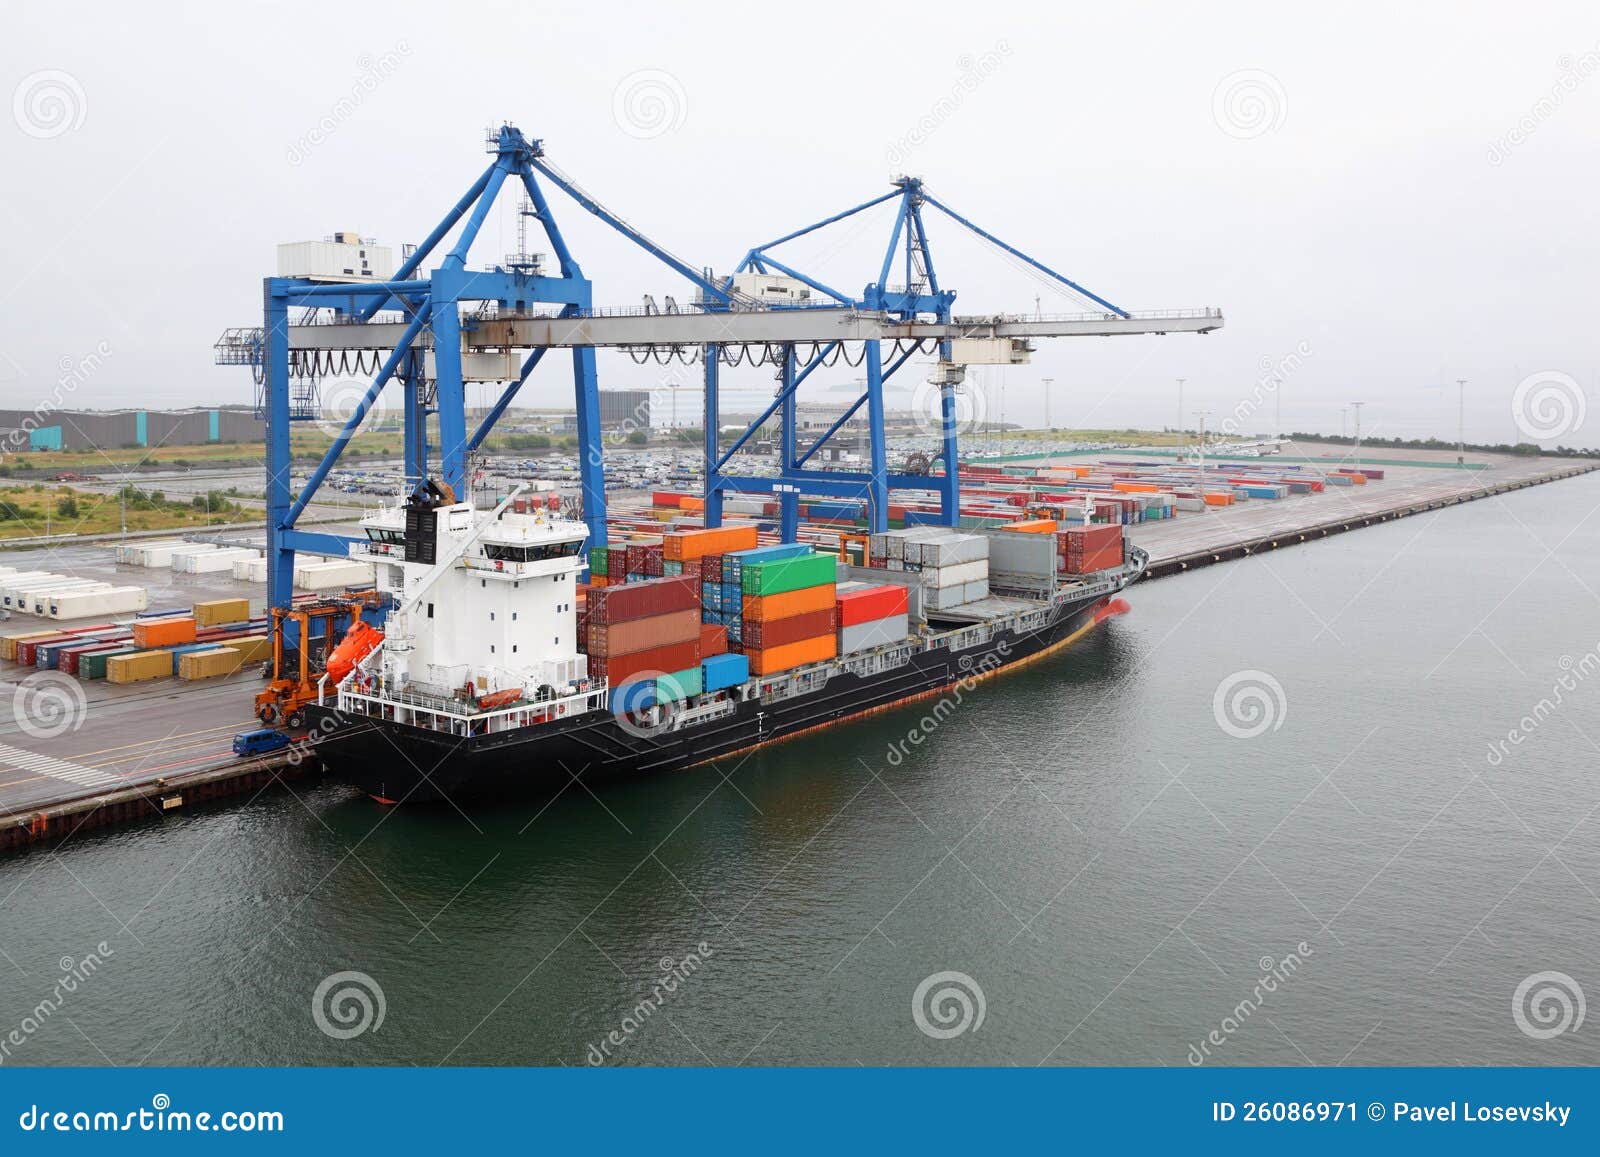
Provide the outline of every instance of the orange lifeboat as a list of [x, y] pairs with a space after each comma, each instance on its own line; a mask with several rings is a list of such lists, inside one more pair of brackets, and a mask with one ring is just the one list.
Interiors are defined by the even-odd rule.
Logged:
[[524, 689], [519, 687], [501, 690], [477, 697], [476, 701], [477, 707], [481, 710], [490, 710], [511, 705], [519, 700], [523, 695]]
[[340, 682], [368, 655], [384, 640], [384, 634], [365, 621], [358, 618], [339, 643], [329, 655], [326, 664], [326, 671], [331, 681]]

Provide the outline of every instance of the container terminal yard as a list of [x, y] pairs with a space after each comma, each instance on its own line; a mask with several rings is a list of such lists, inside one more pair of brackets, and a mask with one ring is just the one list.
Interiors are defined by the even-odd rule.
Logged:
[[[212, 799], [246, 796], [318, 770], [313, 743], [299, 732], [286, 750], [237, 754], [233, 737], [258, 726], [252, 708], [270, 652], [259, 536], [207, 534], [192, 542], [156, 537], [0, 552], [0, 596], [14, 603], [0, 629], [0, 700], [13, 715], [0, 740], [0, 847], [15, 847], [111, 824], [141, 822]], [[1590, 460], [1472, 454], [1463, 468], [1451, 456], [1415, 451], [1362, 451], [1358, 466], [1328, 447], [1285, 443], [1276, 457], [1205, 462], [1152, 454], [1075, 456], [1006, 465], [980, 464], [962, 470], [962, 525], [1027, 525], [1078, 518], [1086, 494], [1105, 520], [1124, 518], [1130, 539], [1149, 553], [1148, 580], [1600, 469]], [[617, 494], [610, 510], [611, 541], [648, 540], [651, 527], [695, 525], [702, 500], [688, 493]], [[77, 583], [87, 610], [95, 593], [135, 588], [147, 596], [140, 612], [64, 620], [48, 617], [48, 599], [27, 604], [11, 576], [43, 572], [45, 587]], [[798, 536], [830, 551], [864, 535], [865, 521], [845, 502], [804, 510]], [[141, 625], [164, 619], [195, 619], [183, 643], [147, 648], [165, 653], [157, 672], [116, 672], [134, 654]], [[312, 563], [307, 581], [322, 589], [296, 591], [296, 605], [337, 600], [362, 584], [361, 564]], [[771, 499], [744, 500], [765, 542], [779, 540]], [[937, 497], [931, 491], [895, 507], [896, 524], [916, 524], [919, 505], [936, 512]], [[74, 630], [92, 641], [84, 645], [62, 634]]]

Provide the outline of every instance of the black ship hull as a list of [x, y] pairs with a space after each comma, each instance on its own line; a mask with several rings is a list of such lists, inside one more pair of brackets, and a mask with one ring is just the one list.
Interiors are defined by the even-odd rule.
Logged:
[[905, 664], [866, 677], [837, 671], [821, 687], [786, 699], [755, 699], [736, 703], [731, 713], [675, 731], [665, 726], [643, 734], [603, 710], [516, 730], [466, 737], [362, 715], [340, 713], [331, 705], [309, 705], [307, 712], [318, 755], [332, 776], [356, 786], [383, 803], [414, 803], [549, 794], [569, 785], [574, 777], [585, 782], [677, 770], [739, 754], [841, 722], [901, 706], [1012, 669], [1064, 646], [1113, 612], [1106, 596], [1055, 604], [1045, 624], [1032, 630], [997, 630], [991, 638], [961, 651], [943, 647], [914, 653]]

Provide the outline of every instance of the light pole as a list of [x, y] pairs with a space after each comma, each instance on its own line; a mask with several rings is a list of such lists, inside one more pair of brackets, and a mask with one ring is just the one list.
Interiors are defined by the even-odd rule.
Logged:
[[1184, 429], [1182, 421], [1183, 409], [1183, 389], [1186, 379], [1181, 377], [1177, 379], [1178, 393], [1178, 414], [1177, 431], [1179, 435], [1179, 458], [1182, 458], [1185, 445]]
[[1464, 389], [1467, 379], [1457, 379], [1458, 391], [1458, 466], [1464, 466]]
[[1359, 466], [1360, 462], [1361, 428], [1360, 422], [1361, 416], [1361, 409], [1366, 403], [1358, 401], [1352, 401], [1349, 406], [1354, 410], [1354, 463]]
[[1348, 411], [1347, 407], [1340, 407], [1341, 421], [1341, 432], [1340, 436], [1341, 440], [1347, 437], [1347, 415]]
[[1204, 432], [1205, 428], [1205, 418], [1212, 412], [1208, 409], [1201, 409], [1193, 412], [1197, 418], [1197, 444], [1198, 466], [1203, 472], [1204, 466], [1205, 442]]
[[1046, 431], [1053, 430], [1050, 412], [1050, 388], [1053, 382], [1053, 378], [1045, 376], [1042, 380], [1044, 391], [1044, 403], [1045, 425]]

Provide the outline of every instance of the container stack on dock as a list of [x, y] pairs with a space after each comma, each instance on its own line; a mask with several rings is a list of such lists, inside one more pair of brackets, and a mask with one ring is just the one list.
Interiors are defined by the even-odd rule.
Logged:
[[916, 527], [875, 534], [869, 538], [870, 565], [888, 570], [915, 574], [923, 595], [923, 605], [930, 610], [948, 609], [989, 597], [989, 539], [983, 535], [962, 533], [947, 527]]

